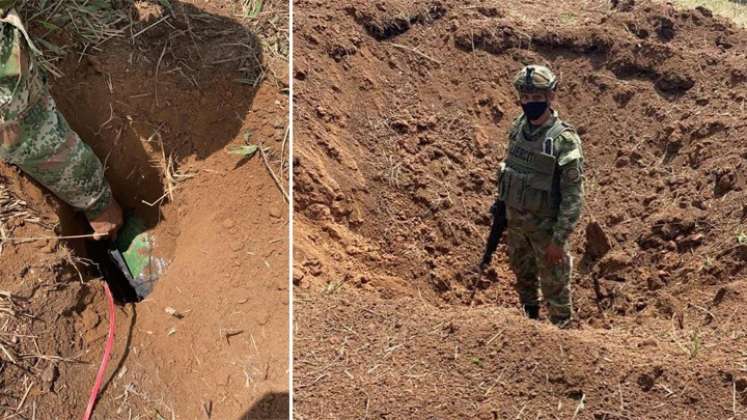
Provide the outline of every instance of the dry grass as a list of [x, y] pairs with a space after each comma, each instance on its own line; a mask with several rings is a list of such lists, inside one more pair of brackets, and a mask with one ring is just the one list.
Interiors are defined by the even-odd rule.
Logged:
[[129, 20], [126, 10], [112, 7], [112, 2], [107, 0], [22, 0], [17, 9], [26, 25], [33, 33], [33, 41], [44, 54], [38, 61], [47, 71], [58, 78], [62, 73], [56, 64], [71, 52], [81, 57], [94, 52], [101, 51], [103, 43], [113, 38], [124, 35], [127, 24]]
[[[157, 21], [136, 29], [127, 2], [121, 7], [114, 6], [112, 0], [21, 0], [17, 10], [32, 33], [33, 41], [43, 54], [39, 61], [40, 65], [57, 78], [63, 74], [58, 66], [59, 62], [69, 54], [77, 54], [80, 60], [86, 55], [102, 51], [105, 42], [117, 37], [130, 36], [133, 42], [141, 34], [167, 21], [174, 16], [170, 13], [165, 13], [163, 17]], [[265, 56], [271, 60], [288, 61], [289, 49], [289, 17], [287, 2], [277, 1], [245, 0], [236, 0], [236, 18], [242, 21], [249, 30], [260, 38]], [[243, 77], [240, 82], [256, 85], [264, 79], [264, 72], [257, 78], [256, 60], [241, 60], [238, 68], [251, 77]], [[285, 88], [287, 81], [280, 80], [275, 74], [272, 66], [267, 66], [266, 70], [274, 76], [279, 87]], [[160, 5], [168, 5], [167, 9], [173, 10], [169, 1], [159, 0]], [[246, 45], [250, 53], [254, 50], [255, 45]], [[209, 15], [203, 14], [194, 18], [205, 18]]]
[[162, 136], [160, 132], [160, 125], [149, 138], [143, 141], [151, 143], [156, 142], [159, 144], [161, 153], [160, 159], [152, 160], [152, 166], [160, 171], [165, 192], [153, 202], [141, 201], [150, 207], [163, 205], [166, 199], [170, 202], [174, 202], [175, 198], [174, 194], [183, 182], [195, 176], [196, 172], [182, 170], [177, 167], [177, 159], [175, 159], [173, 153], [167, 155]]
[[287, 60], [289, 53], [289, 14], [287, 2], [274, 0], [265, 1], [259, 0], [237, 0], [241, 9], [240, 15], [253, 31], [262, 38], [266, 53], [270, 55], [280, 57]]
[[278, 74], [275, 69], [279, 67], [287, 66], [290, 50], [289, 14], [287, 2], [276, 0], [237, 0], [237, 10], [236, 14], [247, 26], [249, 30], [259, 38], [266, 63], [263, 67], [261, 77], [246, 78], [242, 82], [256, 86], [269, 73], [277, 88], [286, 93], [288, 92], [288, 80], [284, 80], [284, 73]]
[[53, 228], [50, 224], [46, 222], [35, 212], [27, 207], [27, 203], [14, 195], [9, 191], [5, 180], [0, 177], [0, 257], [2, 256], [4, 243], [12, 239], [12, 229], [11, 225], [15, 226], [19, 223], [30, 223], [37, 224], [48, 229]]

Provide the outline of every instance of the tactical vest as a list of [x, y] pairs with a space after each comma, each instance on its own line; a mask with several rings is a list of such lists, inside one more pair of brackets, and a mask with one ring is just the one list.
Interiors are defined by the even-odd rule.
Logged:
[[560, 202], [559, 186], [556, 178], [557, 158], [555, 154], [555, 140], [564, 132], [573, 128], [556, 118], [554, 124], [547, 132], [543, 140], [528, 141], [525, 137], [521, 128], [512, 131], [510, 138], [508, 154], [503, 163], [503, 167], [499, 176], [499, 199], [505, 202], [510, 209], [524, 213], [529, 212], [538, 216], [551, 218], [556, 216]]

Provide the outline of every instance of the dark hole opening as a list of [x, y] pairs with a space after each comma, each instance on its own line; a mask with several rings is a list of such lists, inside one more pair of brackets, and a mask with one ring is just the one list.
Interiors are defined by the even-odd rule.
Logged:
[[112, 254], [112, 250], [117, 250], [112, 242], [107, 240], [101, 241], [88, 240], [85, 245], [88, 258], [93, 261], [94, 267], [107, 283], [116, 302], [120, 304], [133, 303], [137, 303], [143, 299], [139, 296], [134, 286], [128, 278], [129, 273], [124, 271], [126, 269], [117, 264]]
[[[111, 252], [118, 249], [114, 242], [106, 239], [98, 241], [92, 239], [80, 240], [70, 240], [68, 243], [73, 253], [82, 258], [91, 262], [91, 264], [86, 264], [87, 274], [91, 277], [101, 277], [106, 281], [116, 302], [121, 305], [129, 303], [136, 303], [142, 300], [149, 290], [145, 291], [136, 289], [137, 281], [133, 280], [132, 275], [126, 265], [123, 267], [116, 262]], [[92, 231], [85, 217], [80, 213], [75, 213], [65, 208], [59, 215], [60, 217], [63, 235], [91, 234]], [[135, 211], [127, 210], [124, 215], [125, 222], [134, 215]]]

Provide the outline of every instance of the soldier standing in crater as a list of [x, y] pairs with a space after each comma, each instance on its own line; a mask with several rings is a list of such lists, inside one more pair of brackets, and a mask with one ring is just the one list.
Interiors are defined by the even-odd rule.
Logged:
[[122, 222], [122, 213], [104, 176], [104, 169], [99, 159], [71, 128], [63, 116], [57, 109], [48, 89], [46, 76], [33, 57], [38, 53], [17, 13], [11, 8], [17, 1], [0, 0], [0, 159], [17, 166], [60, 198], [73, 207], [84, 212], [94, 232], [94, 238], [113, 237]]
[[[522, 307], [529, 318], [539, 319], [539, 288], [547, 305], [550, 321], [561, 328], [567, 326], [573, 317], [571, 291], [572, 259], [568, 253], [567, 242], [580, 217], [584, 194], [582, 180], [583, 158], [580, 139], [573, 127], [563, 122], [552, 107], [558, 83], [555, 75], [546, 66], [530, 65], [522, 69], [514, 80], [523, 112], [513, 123], [510, 130], [507, 156], [501, 164], [498, 179], [498, 196], [496, 205], [504, 206], [508, 227], [507, 241], [510, 265], [517, 278], [516, 287]], [[480, 266], [484, 268], [491, 262], [487, 254]]]

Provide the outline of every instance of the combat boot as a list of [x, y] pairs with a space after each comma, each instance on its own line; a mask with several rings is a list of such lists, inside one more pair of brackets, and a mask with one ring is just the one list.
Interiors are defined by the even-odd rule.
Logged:
[[528, 318], [536, 320], [539, 319], [539, 305], [533, 304], [524, 304], [523, 307], [525, 313]]

